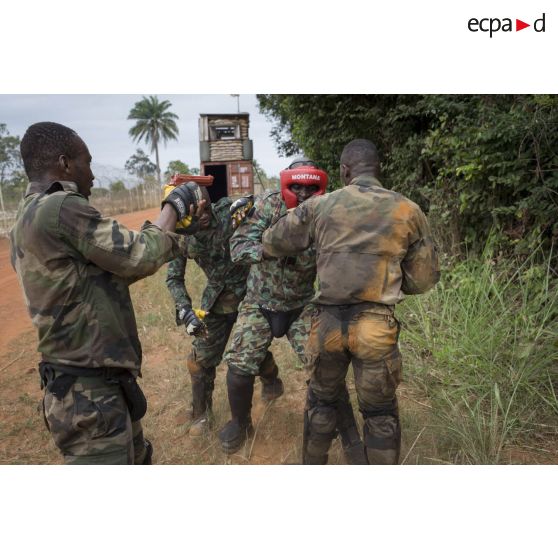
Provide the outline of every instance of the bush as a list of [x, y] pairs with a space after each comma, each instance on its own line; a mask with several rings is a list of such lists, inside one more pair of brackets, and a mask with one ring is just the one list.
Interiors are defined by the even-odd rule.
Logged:
[[455, 264], [444, 276], [438, 287], [426, 295], [407, 298], [402, 305], [403, 334], [402, 341], [414, 369], [406, 375], [407, 379], [431, 400], [435, 425], [440, 435], [441, 445], [450, 461], [465, 463], [499, 463], [504, 449], [539, 430], [539, 423], [558, 426], [558, 283], [551, 273], [550, 262], [551, 256], [547, 256], [544, 264], [537, 264], [537, 250], [528, 259], [513, 266], [510, 260], [494, 260], [485, 252], [482, 256]]
[[493, 241], [507, 253], [528, 254], [544, 238], [546, 251], [558, 236], [558, 154], [555, 148], [558, 131], [558, 96], [544, 95], [258, 95], [260, 109], [276, 122], [273, 134], [281, 153], [288, 156], [300, 150], [323, 166], [330, 174], [332, 188], [339, 187], [339, 158], [345, 143], [356, 138], [368, 138], [376, 143], [381, 154], [384, 185], [406, 195], [418, 203], [428, 213], [437, 237], [444, 248], [455, 254], [460, 252], [465, 244], [480, 251], [491, 232], [496, 231]]

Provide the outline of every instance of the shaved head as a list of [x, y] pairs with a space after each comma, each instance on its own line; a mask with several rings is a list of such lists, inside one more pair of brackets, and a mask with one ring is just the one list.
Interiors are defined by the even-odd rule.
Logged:
[[360, 165], [365, 165], [369, 167], [376, 167], [379, 171], [379, 159], [377, 149], [374, 143], [366, 139], [355, 139], [348, 143], [344, 148], [341, 155], [340, 163], [350, 167], [354, 167]]
[[379, 158], [375, 144], [369, 140], [365, 139], [355, 139], [348, 143], [343, 149], [340, 160], [340, 174], [341, 182], [345, 185], [349, 184], [353, 179], [361, 175], [370, 175], [378, 178], [380, 169]]

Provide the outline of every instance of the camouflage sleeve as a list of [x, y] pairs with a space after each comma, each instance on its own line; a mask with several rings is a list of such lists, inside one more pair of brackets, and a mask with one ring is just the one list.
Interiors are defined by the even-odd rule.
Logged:
[[412, 222], [412, 231], [408, 250], [401, 264], [401, 268], [403, 277], [401, 291], [406, 294], [419, 294], [424, 293], [434, 286], [438, 281], [440, 276], [438, 256], [427, 219], [417, 205]]
[[245, 219], [243, 223], [238, 227], [232, 236], [230, 242], [230, 253], [232, 262], [246, 264], [258, 263], [262, 261], [262, 234], [271, 223], [273, 216], [275, 205], [272, 198], [268, 197], [266, 198], [258, 198], [255, 203], [253, 213]]
[[162, 231], [159, 227], [148, 222], [143, 225], [140, 232], [131, 231], [113, 219], [104, 217], [82, 197], [77, 195], [68, 195], [61, 205], [58, 220], [59, 231], [63, 239], [77, 251], [85, 259], [92, 262], [100, 268], [121, 277], [131, 280], [136, 280], [154, 273], [163, 264], [184, 249], [185, 239], [179, 235]]
[[292, 255], [307, 249], [313, 241], [313, 219], [314, 209], [317, 198], [313, 198], [306, 201], [284, 216], [279, 219], [276, 223], [264, 232], [263, 237], [263, 246], [266, 252], [272, 256], [278, 257]]
[[187, 257], [184, 255], [180, 255], [169, 263], [167, 272], [166, 283], [168, 289], [172, 297], [177, 308], [185, 305], [192, 306], [192, 302], [185, 285], [185, 276], [187, 261]]

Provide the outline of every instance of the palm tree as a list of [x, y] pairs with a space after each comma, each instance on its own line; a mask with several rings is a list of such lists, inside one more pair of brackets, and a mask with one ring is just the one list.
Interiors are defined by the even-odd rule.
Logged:
[[158, 181], [161, 185], [161, 175], [158, 146], [161, 139], [165, 145], [169, 139], [177, 140], [178, 134], [178, 128], [176, 122], [179, 116], [167, 110], [172, 106], [169, 100], [159, 101], [158, 97], [153, 95], [148, 97], [143, 97], [141, 101], [136, 102], [128, 115], [128, 119], [136, 120], [135, 124], [129, 131], [130, 136], [137, 142], [144, 140], [151, 150], [155, 152]]

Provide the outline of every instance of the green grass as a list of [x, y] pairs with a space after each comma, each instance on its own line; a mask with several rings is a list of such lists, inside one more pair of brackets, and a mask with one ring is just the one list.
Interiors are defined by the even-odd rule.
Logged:
[[543, 264], [535, 263], [535, 254], [521, 263], [506, 261], [497, 262], [486, 255], [459, 263], [443, 275], [440, 285], [426, 295], [406, 298], [398, 312], [403, 323], [402, 344], [408, 367], [406, 379], [412, 388], [429, 402], [432, 409], [430, 426], [437, 434], [437, 452], [441, 460], [453, 463], [502, 463], [509, 459], [509, 448], [524, 446], [543, 453], [549, 436], [557, 432], [558, 418], [558, 285], [548, 257]]

